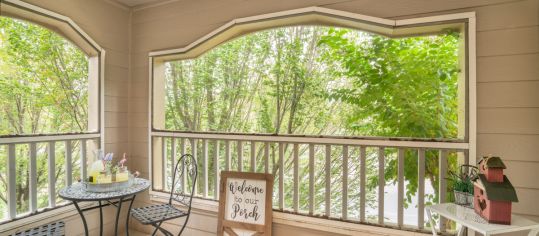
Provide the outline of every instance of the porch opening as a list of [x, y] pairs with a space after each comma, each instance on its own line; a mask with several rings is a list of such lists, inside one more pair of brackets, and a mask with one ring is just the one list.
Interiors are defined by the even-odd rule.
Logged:
[[[262, 27], [260, 31], [250, 30], [246, 34], [236, 33], [226, 41], [227, 30], [214, 34], [201, 49], [190, 45], [186, 52], [151, 57], [151, 155], [153, 192], [157, 194], [170, 190], [171, 166], [178, 154], [193, 153], [199, 162], [199, 180], [194, 193], [200, 198], [216, 200], [218, 196], [219, 170], [232, 170], [274, 173], [274, 210], [297, 214], [354, 222], [369, 223], [407, 229], [429, 228], [423, 206], [450, 200], [445, 179], [445, 171], [455, 169], [458, 164], [468, 163], [468, 141], [466, 75], [466, 46], [465, 23], [439, 24], [422, 32], [425, 26], [380, 35], [383, 30], [356, 28], [343, 28], [341, 24], [307, 24], [279, 27]], [[437, 221], [450, 231], [453, 225]], [[208, 43], [214, 38], [218, 43]]]

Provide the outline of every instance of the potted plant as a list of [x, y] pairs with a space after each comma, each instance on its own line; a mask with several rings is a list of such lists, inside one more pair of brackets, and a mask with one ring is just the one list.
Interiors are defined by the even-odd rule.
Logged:
[[454, 195], [454, 203], [460, 205], [468, 207], [473, 208], [473, 196], [474, 188], [473, 181], [477, 180], [478, 174], [478, 168], [474, 166], [470, 165], [460, 165], [458, 173], [450, 171], [448, 181], [449, 179]]

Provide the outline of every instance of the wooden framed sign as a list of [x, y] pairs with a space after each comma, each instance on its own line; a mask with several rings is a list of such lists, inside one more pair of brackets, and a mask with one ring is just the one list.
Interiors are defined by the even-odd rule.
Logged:
[[272, 222], [272, 205], [273, 183], [273, 175], [269, 174], [259, 173], [221, 171], [220, 193], [218, 223], [218, 236], [271, 236]]

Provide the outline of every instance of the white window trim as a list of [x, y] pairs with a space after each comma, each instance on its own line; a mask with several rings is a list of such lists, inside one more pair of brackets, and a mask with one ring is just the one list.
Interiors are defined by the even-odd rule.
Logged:
[[[52, 11], [18, 0], [1, 0], [0, 4], [2, 4], [2, 15], [23, 19], [38, 24], [48, 27], [52, 27], [64, 37], [76, 45], [89, 56], [89, 62], [91, 66], [89, 73], [89, 78], [93, 78], [96, 83], [97, 91], [92, 95], [97, 97], [97, 103], [95, 107], [88, 109], [94, 109], [99, 115], [88, 118], [98, 119], [94, 123], [98, 131], [78, 134], [26, 135], [11, 137], [0, 138], [0, 145], [5, 145], [21, 143], [59, 141], [77, 139], [89, 139], [100, 138], [99, 146], [104, 147], [105, 143], [104, 94], [104, 71], [106, 51], [91, 37], [70, 18]], [[67, 203], [52, 208], [48, 208], [44, 211], [38, 211], [34, 213], [22, 215], [8, 221], [0, 224], [2, 227], [0, 234], [23, 226], [34, 225], [39, 221], [55, 221], [78, 213], [70, 206], [65, 206], [71, 203]]]
[[[105, 124], [104, 113], [104, 74], [105, 58], [106, 52], [101, 46], [70, 18], [52, 11], [18, 0], [2, 0], [0, 4], [2, 4], [2, 15], [23, 19], [34, 23], [55, 28], [55, 31], [59, 33], [64, 37], [76, 45], [89, 56], [89, 63], [93, 65], [89, 73], [89, 77], [97, 78], [98, 91], [95, 95], [98, 101], [95, 108], [99, 115], [91, 118], [97, 119], [96, 124], [97, 132], [83, 133], [79, 135], [92, 134], [97, 134], [101, 137], [100, 142], [101, 147], [104, 147]], [[41, 136], [39, 134], [35, 135], [23, 135], [28, 138]], [[4, 139], [0, 138], [0, 143], [3, 143]], [[65, 135], [70, 134], [58, 134], [58, 136]]]
[[[476, 67], [476, 19], [475, 12], [468, 12], [398, 20], [386, 19], [319, 7], [308, 7], [299, 9], [285, 11], [249, 17], [234, 19], [186, 46], [173, 49], [156, 50], [149, 53], [149, 73], [148, 132], [148, 175], [153, 184], [153, 172], [153, 136], [169, 136], [174, 137], [174, 133], [161, 132], [153, 129], [153, 88], [154, 66], [172, 60], [196, 58], [208, 50], [226, 41], [250, 32], [281, 26], [324, 22], [340, 26], [362, 29], [390, 37], [399, 37], [424, 33], [435, 33], [440, 31], [440, 25], [447, 26], [453, 24], [461, 24], [465, 22], [466, 47], [465, 64], [467, 71], [465, 71], [467, 96], [466, 101], [467, 110], [466, 129], [467, 138], [461, 144], [439, 143], [441, 148], [448, 148], [461, 145], [468, 151], [469, 163], [476, 163], [477, 147], [476, 142], [477, 128]], [[275, 212], [279, 216], [283, 213], [283, 217], [275, 217], [277, 222], [293, 225], [304, 216], [296, 216], [284, 213]], [[207, 200], [201, 200], [192, 207], [212, 211], [214, 203]], [[196, 138], [200, 135], [206, 138], [220, 134], [182, 133], [182, 137], [190, 135]], [[330, 230], [343, 227], [350, 223], [335, 221], [337, 222], [327, 224], [339, 227], [325, 227]], [[169, 195], [159, 191], [154, 191], [152, 186], [150, 190], [150, 196], [164, 197]], [[309, 225], [319, 224], [320, 219], [305, 220]], [[272, 140], [288, 139], [286, 137], [273, 135]], [[374, 227], [373, 231], [384, 232], [384, 228]], [[421, 143], [412, 141], [409, 145], [421, 145]]]

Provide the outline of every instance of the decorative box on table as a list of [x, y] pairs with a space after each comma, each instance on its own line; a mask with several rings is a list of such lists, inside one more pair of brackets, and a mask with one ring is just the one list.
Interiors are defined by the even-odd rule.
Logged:
[[112, 165], [113, 153], [104, 154], [103, 150], [96, 150], [96, 160], [92, 162], [88, 170], [89, 175], [85, 184], [87, 191], [94, 192], [105, 192], [118, 191], [129, 187], [132, 185], [134, 177], [129, 172], [126, 165], [124, 165], [127, 160], [125, 152], [122, 159], [116, 165]]
[[503, 173], [503, 171], [506, 167], [500, 157], [483, 157], [479, 162], [480, 174], [474, 184], [474, 206], [475, 212], [481, 216], [490, 223], [503, 224], [511, 225], [511, 214], [512, 202], [519, 202], [514, 188], [508, 179]]

